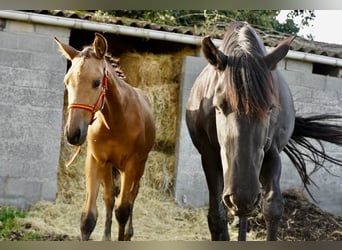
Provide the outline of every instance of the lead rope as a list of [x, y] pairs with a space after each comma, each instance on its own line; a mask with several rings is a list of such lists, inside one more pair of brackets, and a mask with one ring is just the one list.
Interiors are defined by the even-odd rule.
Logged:
[[81, 150], [81, 146], [82, 147], [80, 144], [79, 146], [77, 146], [75, 151], [73, 155], [70, 160], [66, 163], [65, 167], [67, 168], [71, 166], [71, 165], [75, 159], [77, 155], [78, 155]]

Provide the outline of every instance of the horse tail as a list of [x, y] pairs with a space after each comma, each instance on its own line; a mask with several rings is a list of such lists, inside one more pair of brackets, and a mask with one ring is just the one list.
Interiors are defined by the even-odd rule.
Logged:
[[[336, 115], [317, 115], [304, 118], [299, 116], [295, 117], [295, 123], [294, 130], [288, 144], [284, 147], [284, 152], [289, 158], [296, 168], [300, 176], [306, 190], [310, 196], [314, 199], [308, 188], [309, 184], [315, 184], [309, 176], [321, 168], [325, 169], [328, 173], [334, 175], [323, 165], [326, 161], [337, 165], [342, 166], [342, 161], [326, 154], [324, 146], [322, 142], [325, 141], [342, 147], [342, 126], [337, 124], [337, 120], [342, 120], [342, 116]], [[314, 167], [310, 174], [307, 172], [306, 161], [308, 160], [314, 163]], [[335, 124], [331, 122], [335, 120]], [[316, 143], [312, 142], [316, 141]], [[308, 140], [313, 139], [315, 140]]]

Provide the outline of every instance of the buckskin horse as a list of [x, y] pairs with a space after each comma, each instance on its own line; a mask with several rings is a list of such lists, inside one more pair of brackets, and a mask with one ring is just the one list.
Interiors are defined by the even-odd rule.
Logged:
[[[187, 104], [186, 117], [187, 126], [193, 143], [199, 152], [209, 191], [209, 201], [208, 224], [212, 240], [230, 240], [227, 224], [227, 211], [240, 218], [238, 240], [246, 240], [247, 218], [262, 201], [262, 210], [267, 228], [267, 240], [276, 240], [278, 227], [283, 211], [284, 203], [279, 184], [281, 169], [280, 151], [285, 152], [289, 157], [298, 171], [306, 188], [312, 181], [307, 173], [305, 160], [310, 158], [314, 163], [315, 169], [322, 167], [325, 160], [342, 166], [342, 161], [325, 154], [322, 140], [342, 146], [342, 127], [337, 125], [337, 121], [342, 117], [337, 115], [320, 115], [304, 118], [295, 115], [294, 105], [290, 90], [285, 80], [276, 68], [277, 63], [286, 56], [294, 37], [290, 37], [281, 42], [273, 51], [268, 54], [261, 40], [251, 26], [243, 22], [234, 22], [229, 25], [221, 46], [217, 49], [208, 36], [202, 40], [202, 48], [204, 55], [209, 63], [198, 76], [191, 90]], [[310, 142], [309, 137], [318, 141], [318, 146]], [[300, 147], [304, 148], [307, 152], [301, 152]]]
[[[129, 85], [120, 77], [107, 59], [106, 55], [108, 47], [106, 39], [96, 32], [93, 47], [87, 47], [80, 51], [67, 44], [55, 39], [62, 53], [72, 64], [65, 76], [64, 82], [68, 93], [69, 112], [65, 128], [65, 134], [68, 142], [73, 145], [80, 146], [87, 140], [87, 152], [85, 165], [86, 187], [86, 199], [81, 217], [81, 240], [88, 240], [95, 227], [98, 216], [96, 201], [101, 183], [103, 187], [103, 198], [106, 210], [106, 216], [103, 240], [111, 240], [112, 213], [115, 205], [115, 215], [119, 226], [118, 231], [118, 240], [130, 240], [133, 234], [132, 215], [134, 202], [138, 192], [140, 180], [144, 172], [145, 165], [148, 155], [154, 144], [155, 138], [155, 130], [154, 119], [147, 96], [140, 90]], [[118, 175], [121, 177], [120, 192], [115, 200], [116, 193], [114, 181]]]

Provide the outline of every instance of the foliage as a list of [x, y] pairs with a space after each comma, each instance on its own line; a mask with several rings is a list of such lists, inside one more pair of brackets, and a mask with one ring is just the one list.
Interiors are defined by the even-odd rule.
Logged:
[[[227, 23], [234, 20], [239, 21], [246, 21], [252, 25], [274, 30], [290, 34], [296, 34], [299, 30], [300, 27], [309, 26], [311, 21], [315, 18], [314, 10], [293, 10], [288, 13], [286, 23], [280, 23], [276, 18], [280, 11], [278, 10], [162, 10], [158, 11], [144, 10], [114, 10], [107, 13], [117, 16], [121, 16], [128, 17], [165, 25], [200, 27], [211, 31], [224, 28]], [[301, 25], [294, 24], [293, 19], [300, 16], [301, 20]]]
[[24, 240], [40, 240], [41, 238], [37, 233], [33, 232], [23, 232], [20, 225], [17, 220], [17, 218], [24, 218], [26, 217], [26, 213], [20, 211], [14, 208], [8, 207], [0, 207], [0, 240], [19, 240], [17, 239]]

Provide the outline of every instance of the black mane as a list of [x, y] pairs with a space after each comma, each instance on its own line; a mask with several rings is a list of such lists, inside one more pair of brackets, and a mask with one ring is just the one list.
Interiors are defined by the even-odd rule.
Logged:
[[272, 105], [274, 93], [270, 75], [270, 71], [263, 59], [265, 53], [265, 49], [252, 28], [247, 23], [235, 22], [230, 25], [220, 48], [224, 54], [228, 56], [228, 65], [225, 71], [226, 82], [228, 86], [226, 89], [226, 97], [228, 102], [233, 110], [247, 115], [251, 114], [263, 118]]

